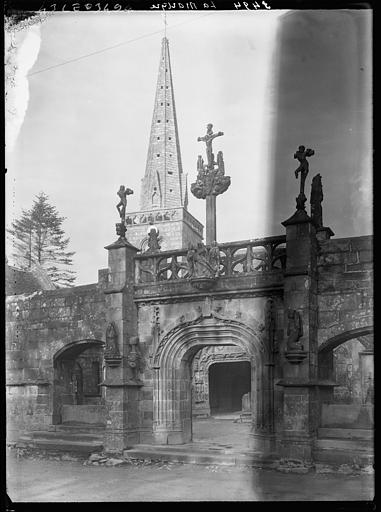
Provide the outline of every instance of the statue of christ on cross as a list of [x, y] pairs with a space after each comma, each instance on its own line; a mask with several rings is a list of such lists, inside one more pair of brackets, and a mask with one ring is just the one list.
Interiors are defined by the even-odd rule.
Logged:
[[212, 142], [214, 138], [224, 135], [224, 133], [220, 131], [216, 133], [213, 133], [213, 125], [209, 123], [207, 126], [207, 131], [206, 135], [202, 137], [198, 137], [197, 141], [202, 141], [206, 143], [206, 151], [208, 163], [208, 168], [210, 169], [214, 169], [214, 165], [217, 163], [214, 161], [214, 156], [212, 150]]

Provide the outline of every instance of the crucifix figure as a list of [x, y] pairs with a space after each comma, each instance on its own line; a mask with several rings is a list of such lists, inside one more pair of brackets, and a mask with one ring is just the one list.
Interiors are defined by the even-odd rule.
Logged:
[[125, 188], [125, 186], [121, 185], [117, 193], [120, 199], [120, 200], [116, 207], [117, 207], [121, 220], [123, 223], [125, 220], [125, 215], [127, 203], [127, 195], [129, 195], [134, 194], [132, 190], [128, 188]]
[[224, 135], [223, 132], [212, 133], [213, 124], [207, 124], [207, 134], [203, 137], [198, 137], [198, 140], [206, 143], [207, 164], [204, 164], [203, 158], [199, 154], [197, 164], [197, 179], [195, 183], [191, 184], [191, 191], [194, 196], [200, 199], [206, 199], [206, 245], [211, 246], [213, 242], [216, 242], [216, 196], [225, 192], [230, 185], [231, 180], [229, 176], [225, 176], [224, 164], [222, 150], [217, 153], [217, 163], [214, 159], [212, 147], [212, 142], [214, 138]]
[[121, 185], [117, 193], [120, 199], [119, 203], [116, 205], [120, 218], [120, 222], [116, 224], [116, 231], [117, 235], [121, 238], [125, 238], [126, 228], [125, 222], [125, 218], [127, 202], [127, 195], [133, 194], [133, 190], [129, 189], [122, 185]]
[[213, 169], [215, 164], [214, 157], [212, 150], [212, 142], [214, 138], [224, 135], [224, 133], [222, 132], [213, 133], [213, 125], [209, 123], [207, 126], [207, 131], [206, 135], [202, 137], [198, 137], [197, 141], [201, 141], [206, 143], [206, 151], [208, 163], [208, 168]]
[[299, 172], [301, 176], [300, 185], [300, 191], [299, 195], [297, 199], [297, 209], [304, 209], [304, 205], [306, 201], [306, 198], [304, 192], [305, 183], [309, 170], [309, 164], [306, 158], [315, 155], [315, 151], [309, 148], [306, 149], [302, 144], [295, 153], [294, 158], [298, 160], [300, 163], [299, 167], [295, 171], [295, 176], [297, 180]]

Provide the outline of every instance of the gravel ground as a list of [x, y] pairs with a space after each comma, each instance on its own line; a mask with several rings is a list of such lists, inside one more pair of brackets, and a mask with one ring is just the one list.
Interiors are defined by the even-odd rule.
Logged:
[[206, 466], [187, 464], [146, 461], [129, 462], [113, 457], [94, 455], [89, 458], [73, 454], [51, 453], [13, 449], [8, 452], [7, 463], [7, 492], [13, 502], [109, 502], [150, 501], [322, 501], [371, 501], [374, 496], [374, 478], [371, 467], [366, 471], [357, 471], [352, 468], [347, 468], [334, 472], [323, 466], [313, 471], [296, 473], [284, 467], [280, 470], [268, 469], [239, 468], [234, 466]]

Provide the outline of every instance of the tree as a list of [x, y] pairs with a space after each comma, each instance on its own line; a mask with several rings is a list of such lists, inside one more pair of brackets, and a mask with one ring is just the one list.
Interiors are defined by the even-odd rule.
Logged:
[[57, 209], [48, 202], [48, 196], [41, 191], [34, 201], [30, 210], [22, 210], [20, 218], [12, 222], [11, 228], [6, 231], [13, 237], [14, 258], [20, 262], [19, 266], [26, 269], [31, 269], [34, 263], [38, 263], [46, 271], [53, 283], [59, 287], [72, 285], [75, 279], [75, 272], [67, 268], [73, 264], [72, 258], [75, 253], [66, 251], [70, 241], [65, 235], [62, 224], [66, 217], [59, 216]]

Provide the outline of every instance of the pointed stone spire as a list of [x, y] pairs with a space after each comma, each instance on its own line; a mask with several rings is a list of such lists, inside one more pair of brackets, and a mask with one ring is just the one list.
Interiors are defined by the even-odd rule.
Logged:
[[142, 183], [140, 209], [145, 210], [182, 207], [187, 208], [186, 180], [182, 168], [174, 94], [168, 40], [165, 36], [162, 40], [162, 44], [157, 85], [145, 174]]

